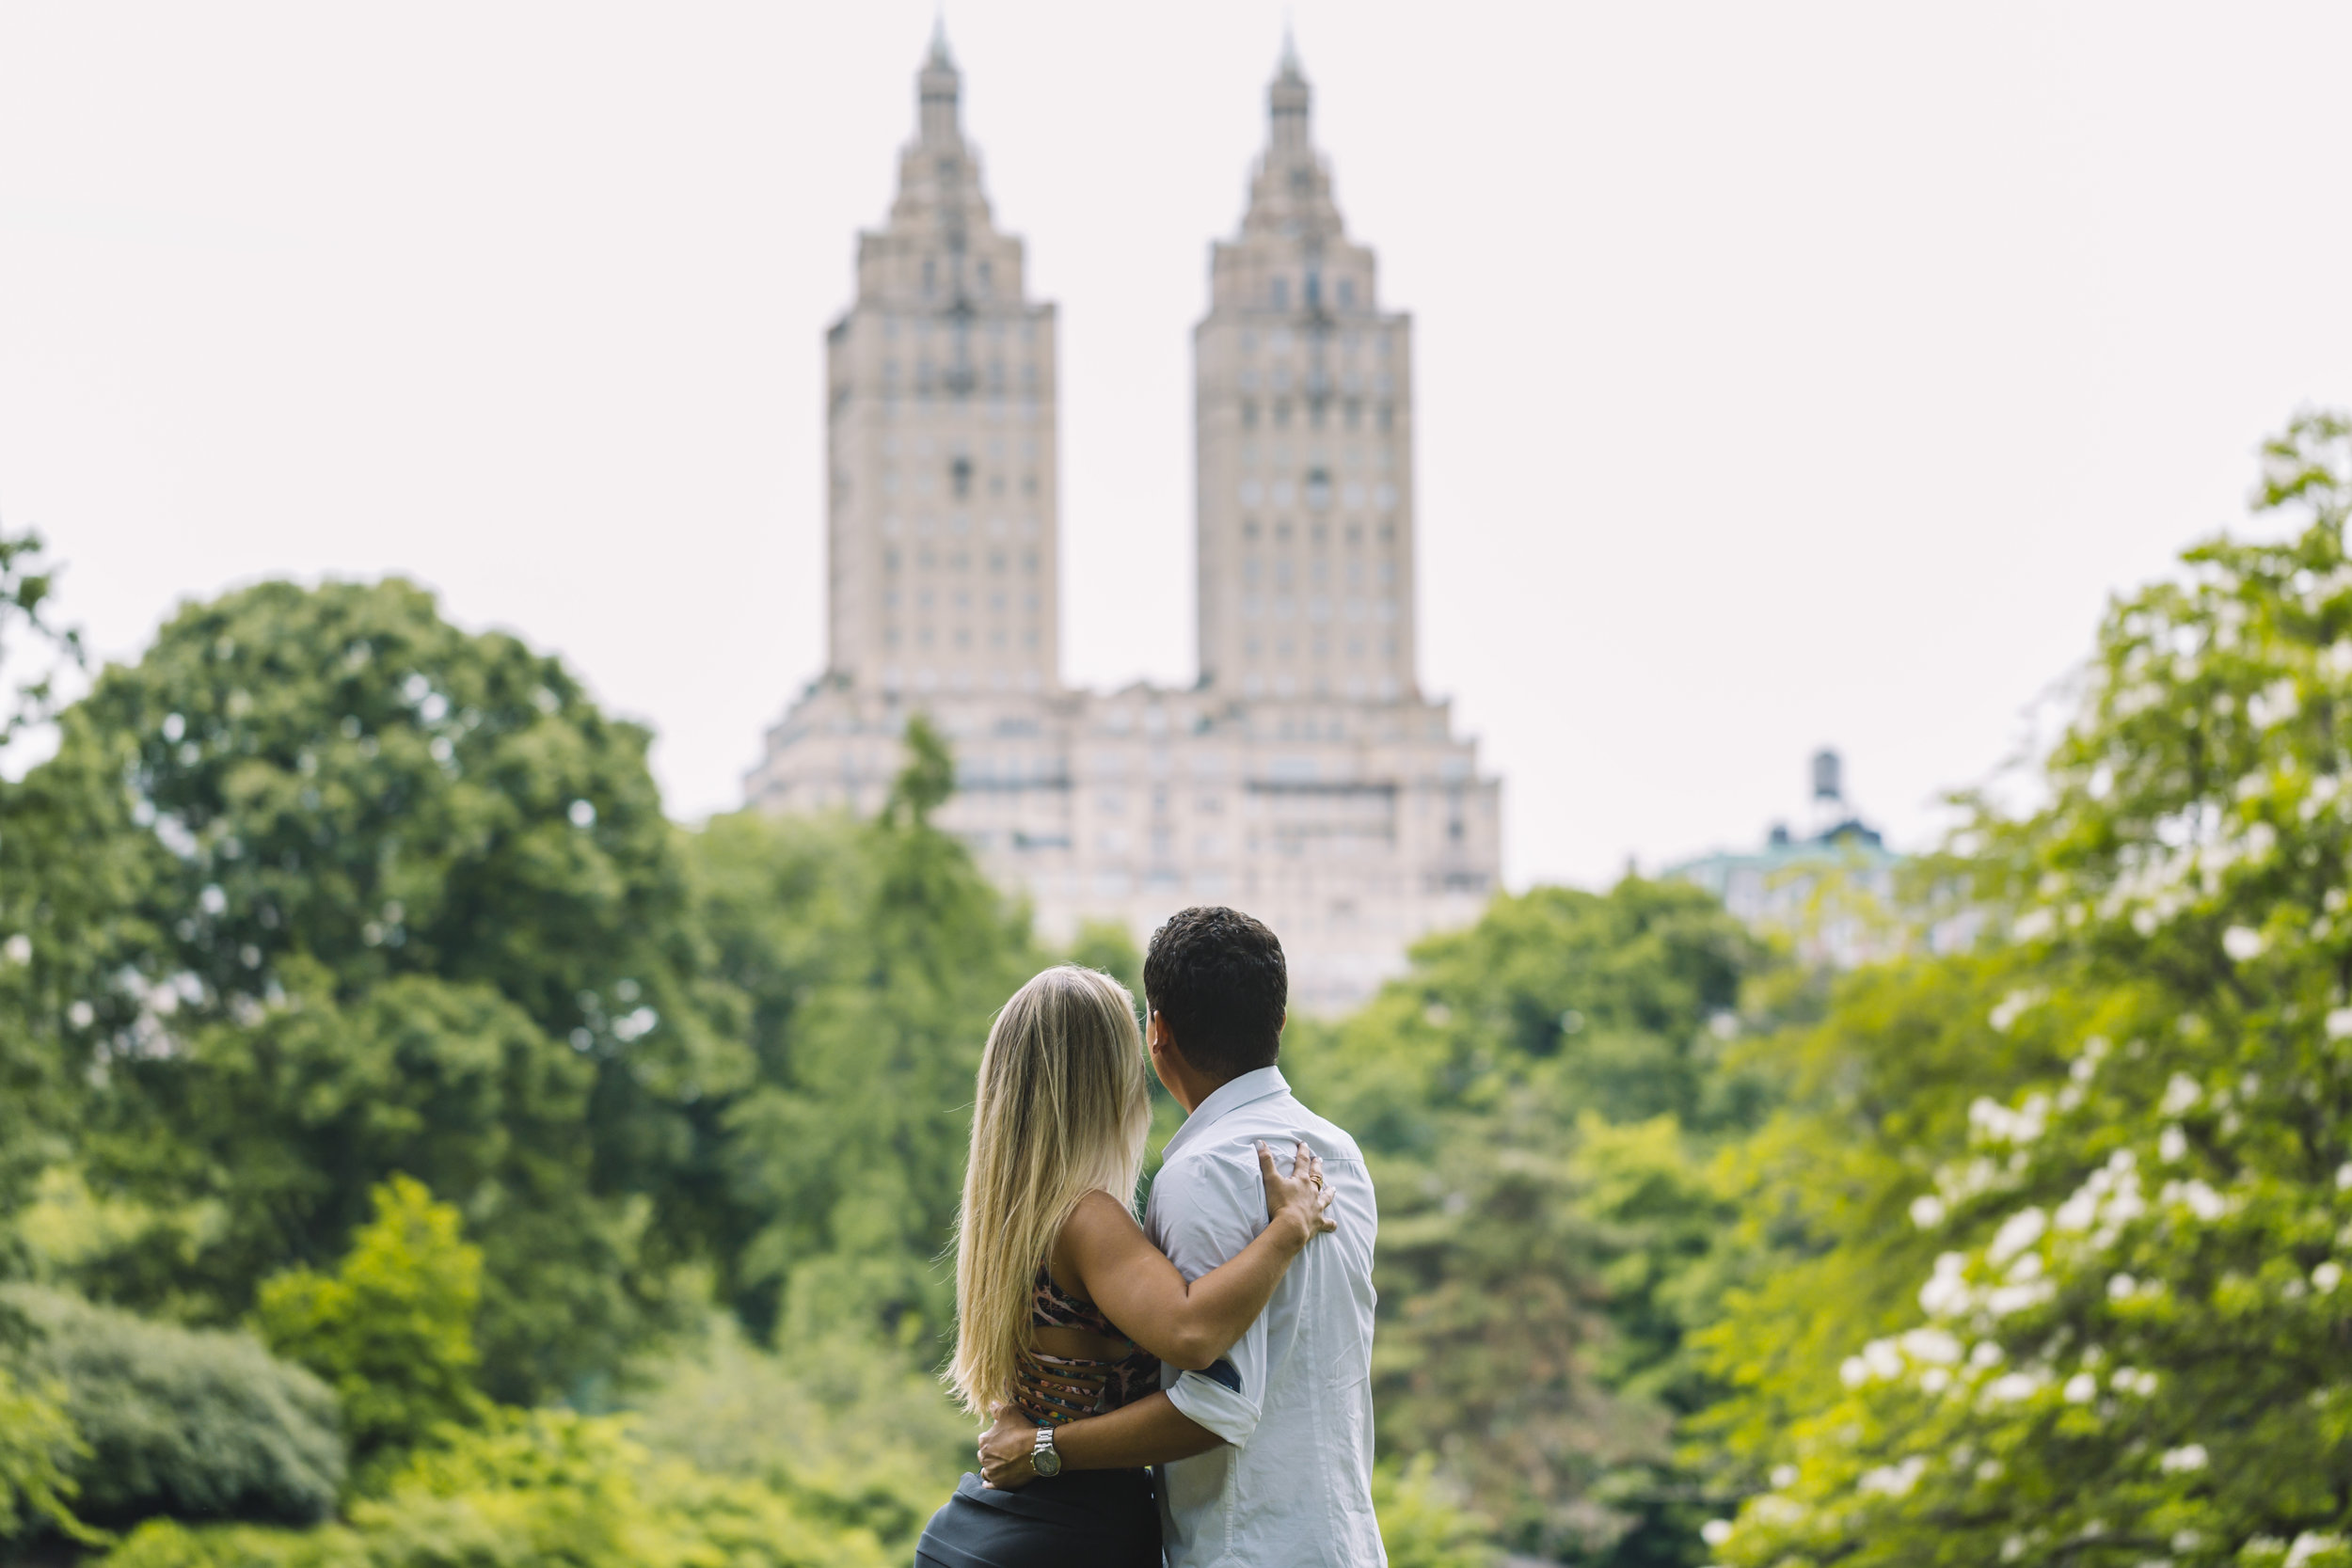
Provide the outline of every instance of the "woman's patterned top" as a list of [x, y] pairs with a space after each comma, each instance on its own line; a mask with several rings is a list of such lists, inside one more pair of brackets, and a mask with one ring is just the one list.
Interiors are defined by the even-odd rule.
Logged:
[[[1154, 1392], [1159, 1386], [1159, 1361], [1150, 1352], [1137, 1348], [1117, 1360], [1060, 1357], [1025, 1351], [1015, 1381], [1014, 1402], [1025, 1416], [1039, 1425], [1053, 1426], [1115, 1410]], [[1041, 1266], [1034, 1286], [1030, 1323], [1033, 1327], [1068, 1327], [1123, 1342], [1127, 1338], [1090, 1303], [1073, 1296], [1055, 1284], [1048, 1267]]]

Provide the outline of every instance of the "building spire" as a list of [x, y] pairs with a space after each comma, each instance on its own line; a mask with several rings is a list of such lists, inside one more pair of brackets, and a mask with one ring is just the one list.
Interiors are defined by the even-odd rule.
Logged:
[[1277, 76], [1267, 90], [1271, 126], [1270, 158], [1284, 163], [1304, 161], [1311, 158], [1309, 119], [1311, 94], [1300, 64], [1292, 29], [1286, 21]]
[[926, 61], [918, 76], [918, 92], [920, 141], [927, 146], [946, 147], [961, 143], [959, 108], [961, 79], [945, 32], [944, 9], [937, 14]]

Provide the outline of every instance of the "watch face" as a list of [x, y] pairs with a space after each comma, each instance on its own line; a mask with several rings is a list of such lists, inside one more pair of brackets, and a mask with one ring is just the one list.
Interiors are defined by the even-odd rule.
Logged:
[[1033, 1467], [1041, 1477], [1052, 1477], [1057, 1475], [1061, 1467], [1060, 1456], [1048, 1438], [1033, 1450]]

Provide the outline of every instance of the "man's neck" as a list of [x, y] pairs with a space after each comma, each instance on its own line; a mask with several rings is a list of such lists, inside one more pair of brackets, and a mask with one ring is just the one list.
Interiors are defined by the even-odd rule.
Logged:
[[1170, 1092], [1190, 1117], [1211, 1096], [1228, 1083], [1233, 1081], [1232, 1077], [1212, 1078], [1193, 1071], [1188, 1066], [1184, 1066], [1166, 1082]]

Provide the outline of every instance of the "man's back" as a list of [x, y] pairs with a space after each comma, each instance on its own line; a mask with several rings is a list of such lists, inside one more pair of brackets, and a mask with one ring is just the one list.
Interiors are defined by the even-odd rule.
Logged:
[[1352, 1138], [1299, 1103], [1276, 1068], [1265, 1068], [1235, 1077], [1203, 1101], [1169, 1144], [1147, 1208], [1146, 1230], [1189, 1281], [1237, 1255], [1267, 1223], [1255, 1148], [1263, 1140], [1283, 1161], [1301, 1140], [1321, 1158], [1335, 1191], [1338, 1230], [1311, 1243], [1280, 1282], [1265, 1313], [1216, 1368], [1204, 1374], [1163, 1367], [1163, 1386], [1185, 1417], [1226, 1440], [1224, 1447], [1160, 1467], [1167, 1568], [1386, 1563], [1369, 1495], [1374, 1440], [1369, 1372], [1375, 1297], [1371, 1281], [1377, 1211], [1369, 1173]]

